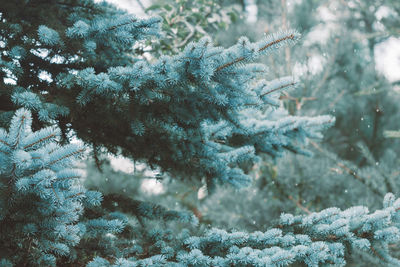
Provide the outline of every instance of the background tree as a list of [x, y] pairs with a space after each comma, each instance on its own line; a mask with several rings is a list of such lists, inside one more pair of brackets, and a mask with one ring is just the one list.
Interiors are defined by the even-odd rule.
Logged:
[[[321, 145], [314, 144], [314, 157], [309, 159], [301, 156], [288, 155], [278, 160], [276, 166], [265, 161], [253, 171], [257, 181], [257, 187], [238, 193], [222, 190], [218, 191], [219, 196], [213, 197], [203, 205], [201, 211], [208, 214], [207, 219], [214, 218], [214, 223], [224, 225], [232, 222], [231, 227], [240, 225], [250, 231], [263, 225], [268, 225], [272, 218], [287, 208], [296, 214], [305, 214], [334, 205], [361, 204], [375, 205], [379, 196], [389, 191], [398, 192], [398, 141], [385, 139], [383, 133], [388, 128], [397, 128], [398, 94], [394, 89], [396, 82], [389, 81], [376, 69], [376, 47], [389, 38], [398, 36], [398, 8], [396, 4], [390, 2], [352, 1], [344, 3], [339, 1], [303, 1], [296, 3], [289, 1], [276, 1], [268, 3], [258, 1], [259, 12], [257, 26], [250, 28], [262, 30], [253, 34], [254, 38], [283, 25], [302, 29], [303, 37], [303, 47], [294, 46], [268, 59], [267, 64], [274, 70], [269, 74], [276, 75], [285, 73], [294, 67], [294, 71], [300, 73], [301, 84], [298, 90], [292, 91], [281, 97], [292, 114], [317, 114], [321, 112], [327, 112], [335, 116], [337, 120], [334, 126], [327, 130]], [[360, 261], [357, 253], [353, 259], [347, 259], [349, 264], [360, 266], [371, 260], [373, 265], [386, 265], [363, 254], [364, 261]], [[273, 5], [278, 18], [267, 15]], [[223, 213], [221, 206], [225, 210], [223, 218], [216, 215]], [[249, 34], [249, 26], [242, 26]], [[218, 200], [222, 206], [212, 205]], [[249, 200], [237, 202], [233, 199], [244, 199]], [[241, 27], [229, 27], [237, 31]], [[295, 65], [294, 61], [301, 63]]]

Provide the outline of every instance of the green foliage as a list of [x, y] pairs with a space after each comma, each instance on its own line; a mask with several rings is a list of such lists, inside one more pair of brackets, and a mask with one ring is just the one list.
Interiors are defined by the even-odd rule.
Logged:
[[[163, 19], [162, 30], [164, 37], [156, 42], [148, 42], [147, 45], [151, 46], [151, 54], [156, 56], [170, 54], [176, 54], [186, 45], [191, 42], [196, 41], [205, 36], [209, 36], [213, 33], [226, 30], [232, 22], [237, 22], [240, 18], [240, 14], [238, 9], [238, 5], [222, 6], [223, 1], [200, 0], [198, 1], [185, 1], [181, 0], [177, 1], [169, 0], [171, 1], [155, 1], [146, 9], [146, 13], [159, 15]], [[147, 51], [145, 47], [143, 51]]]

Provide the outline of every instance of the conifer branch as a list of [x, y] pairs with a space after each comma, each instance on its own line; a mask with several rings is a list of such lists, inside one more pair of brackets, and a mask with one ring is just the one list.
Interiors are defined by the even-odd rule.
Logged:
[[27, 149], [33, 146], [35, 146], [35, 145], [50, 139], [57, 136], [55, 133], [51, 133], [51, 134], [38, 140], [37, 141], [32, 143], [25, 146], [24, 147], [23, 149]]
[[11, 145], [4, 140], [0, 139], [0, 142], [7, 146], [11, 147]]
[[57, 159], [49, 162], [48, 165], [50, 166], [67, 158], [76, 156], [76, 155], [80, 154], [86, 150], [82, 149], [84, 148], [77, 150], [73, 152], [63, 156], [63, 157]]
[[[295, 40], [295, 36], [294, 34], [290, 34], [288, 35], [283, 37], [276, 40], [270, 42], [266, 44], [262, 47], [258, 49], [258, 52], [261, 52], [279, 43], [289, 40]], [[247, 58], [243, 57], [239, 57], [233, 61], [226, 63], [218, 67], [217, 67], [215, 71], [217, 72], [228, 67], [238, 63], [245, 60]]]
[[[52, 140], [48, 136], [54, 136], [58, 134], [58, 129], [48, 128], [33, 132], [31, 128], [31, 113], [25, 109], [20, 109], [14, 114], [8, 133], [2, 130], [2, 135], [7, 135], [11, 144], [29, 144], [24, 147], [14, 146], [10, 147], [10, 152], [12, 156], [0, 154], [0, 184], [8, 186], [1, 190], [0, 198], [1, 216], [0, 214], [1, 232], [0, 250], [4, 258], [13, 255], [12, 259], [15, 266], [55, 266], [57, 259], [61, 256], [68, 256], [73, 247], [86, 232], [85, 228], [78, 227], [77, 222], [82, 213], [83, 199], [93, 206], [100, 204], [101, 194], [93, 191], [89, 191], [75, 183], [64, 183], [59, 181], [67, 179], [78, 178], [78, 172], [71, 169], [72, 161], [84, 149], [76, 149], [75, 145], [61, 147], [54, 143], [46, 144], [42, 141]], [[92, 232], [98, 232], [106, 226], [107, 232], [119, 231], [123, 222], [114, 219], [109, 225], [107, 220], [95, 222], [93, 226], [86, 222], [79, 222], [89, 227]], [[54, 153], [61, 155], [71, 150], [75, 150], [52, 162], [61, 163], [55, 168], [51, 169], [47, 163], [47, 155]], [[70, 161], [58, 162], [66, 157], [71, 157]], [[0, 265], [8, 264], [2, 257]], [[51, 134], [45, 134], [51, 129]]]
[[15, 139], [15, 143], [14, 147], [17, 147], [20, 141], [20, 137], [22, 129], [22, 125], [23, 126], [26, 119], [25, 114], [23, 114], [20, 119], [20, 121], [17, 132], [17, 135]]
[[79, 179], [83, 177], [80, 176], [70, 176], [68, 177], [56, 178], [55, 181], [61, 181], [66, 180]]
[[260, 97], [262, 97], [269, 94], [274, 92], [277, 91], [281, 90], [288, 87], [295, 86], [296, 84], [296, 82], [292, 81], [294, 82], [291, 82], [287, 84], [285, 84], [271, 90], [260, 95]]
[[127, 22], [112, 26], [106, 29], [109, 31], [114, 30], [120, 27], [135, 23], [135, 22], [139, 21], [135, 18], [133, 18], [131, 19]]
[[53, 182], [51, 185], [52, 190], [56, 197], [59, 201], [61, 200], [58, 195], [54, 187]]

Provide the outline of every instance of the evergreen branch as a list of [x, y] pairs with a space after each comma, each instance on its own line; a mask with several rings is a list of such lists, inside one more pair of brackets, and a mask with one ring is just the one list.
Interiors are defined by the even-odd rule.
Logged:
[[55, 188], [54, 187], [53, 182], [51, 185], [52, 190], [56, 197], [59, 201], [61, 200], [56, 192]]
[[20, 121], [17, 132], [18, 133], [16, 137], [15, 138], [15, 143], [14, 147], [17, 147], [20, 141], [21, 132], [22, 130], [22, 126], [23, 126], [26, 119], [27, 119], [24, 114], [20, 117]]
[[[291, 40], [295, 40], [295, 36], [294, 34], [290, 34], [286, 36], [270, 42], [266, 44], [262, 47], [258, 49], [258, 52], [261, 52], [275, 45], [284, 41]], [[217, 67], [215, 71], [217, 72], [228, 67], [243, 61], [247, 58], [245, 57], [239, 57], [233, 61], [226, 63], [218, 67]]]
[[269, 94], [274, 92], [277, 91], [282, 90], [282, 89], [296, 85], [296, 82], [290, 82], [290, 83], [282, 85], [276, 88], [274, 88], [274, 89], [264, 93], [259, 96], [262, 97]]
[[371, 250], [373, 253], [374, 254], [381, 260], [384, 262], [386, 262], [386, 260], [377, 252], [375, 248], [371, 245]]
[[27, 149], [33, 146], [35, 146], [35, 145], [50, 139], [57, 136], [55, 133], [53, 133], [49, 135], [40, 139], [35, 142], [32, 143], [25, 146], [24, 147], [23, 149]]
[[135, 22], [139, 21], [135, 18], [133, 18], [131, 19], [127, 22], [112, 26], [106, 29], [109, 31], [114, 30], [120, 27], [135, 23]]
[[[7, 256], [12, 255], [12, 266], [56, 266], [56, 262], [60, 257], [69, 255], [73, 247], [85, 233], [85, 229], [78, 226], [78, 219], [82, 213], [82, 199], [90, 199], [93, 203], [98, 203], [99, 193], [89, 192], [73, 183], [60, 183], [56, 182], [67, 179], [78, 178], [78, 173], [70, 168], [73, 160], [61, 162], [56, 168], [52, 169], [45, 163], [49, 159], [45, 156], [54, 153], [64, 157], [57, 160], [61, 160], [67, 156], [75, 158], [77, 152], [65, 154], [70, 151], [72, 145], [61, 147], [55, 143], [45, 144], [39, 141], [51, 140], [47, 132], [50, 128], [45, 128], [36, 132], [32, 131], [31, 113], [25, 109], [19, 109], [12, 118], [8, 133], [1, 129], [2, 135], [8, 136], [10, 142], [17, 145], [11, 146], [10, 151], [11, 156], [0, 154], [0, 184], [5, 185], [0, 194], [1, 213], [0, 218], [1, 223], [0, 232], [1, 241], [0, 246], [2, 257], [0, 265], [8, 264]], [[19, 144], [29, 144], [24, 147], [19, 147]], [[85, 196], [81, 198], [75, 198], [79, 195]], [[119, 224], [114, 219], [114, 224]], [[77, 190], [82, 191], [76, 194]], [[55, 128], [53, 132], [58, 132]], [[112, 231], [112, 227], [107, 227]]]
[[73, 152], [63, 156], [63, 157], [57, 159], [49, 162], [48, 165], [50, 166], [54, 164], [63, 160], [64, 159], [71, 157], [73, 157], [84, 152], [86, 150], [82, 148], [82, 149], [77, 150]]
[[[257, 258], [262, 258], [263, 265], [281, 259], [293, 259], [293, 261], [283, 261], [280, 265], [285, 266], [295, 263], [303, 263], [309, 266], [317, 266], [326, 263], [345, 265], [345, 258], [349, 253], [344, 249], [350, 247], [376, 252], [375, 246], [370, 245], [379, 242], [383, 246], [393, 242], [398, 242], [400, 235], [399, 229], [395, 226], [398, 220], [397, 213], [400, 208], [400, 199], [395, 200], [393, 194], [386, 194], [384, 201], [384, 209], [371, 213], [364, 207], [354, 207], [343, 211], [337, 208], [331, 208], [318, 212], [314, 212], [308, 215], [294, 216], [290, 214], [282, 214], [277, 228], [272, 228], [264, 232], [247, 233], [235, 231], [229, 232], [219, 229], [211, 229], [205, 235], [197, 237], [189, 237], [185, 242], [188, 251], [185, 257], [179, 255], [178, 260], [188, 263], [193, 262], [191, 254], [195, 252], [199, 255], [207, 255], [210, 262], [206, 264], [206, 259], [201, 259], [205, 266], [230, 266], [226, 263], [233, 264], [247, 262], [253, 265], [258, 265]], [[254, 252], [262, 253], [262, 257], [248, 258]], [[384, 234], [380, 231], [381, 225], [388, 232]], [[206, 254], [209, 247], [213, 248], [212, 252]], [[286, 241], [288, 237], [290, 241], [290, 246]], [[385, 257], [384, 262], [390, 261]], [[394, 236], [389, 237], [391, 232]], [[321, 256], [321, 251], [325, 256]]]
[[289, 34], [291, 35], [286, 36], [271, 42], [267, 44], [258, 50], [260, 52], [266, 50], [266, 49], [271, 47], [272, 46], [282, 42], [290, 39], [291, 40], [295, 40], [295, 38], [294, 34]]
[[9, 147], [11, 147], [11, 145], [4, 140], [0, 139], [0, 142]]
[[70, 176], [68, 177], [56, 178], [55, 181], [61, 181], [65, 180], [78, 179], [83, 178], [80, 176]]
[[68, 196], [67, 199], [76, 198], [78, 196], [84, 195], [86, 193], [84, 192], [78, 192], [80, 193], [73, 194]]

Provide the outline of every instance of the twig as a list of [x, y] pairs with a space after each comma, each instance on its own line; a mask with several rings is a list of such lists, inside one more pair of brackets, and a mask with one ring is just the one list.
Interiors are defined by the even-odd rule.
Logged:
[[309, 214], [313, 213], [308, 209], [302, 205], [301, 204], [299, 200], [296, 201], [291, 195], [288, 195], [288, 199], [289, 199], [295, 203], [297, 207], [298, 207], [302, 210], [308, 214]]
[[[286, 36], [268, 43], [264, 46], [259, 49], [258, 52], [261, 52], [276, 44], [277, 44], [283, 41], [291, 39], [292, 41], [295, 37], [294, 34], [289, 34], [291, 35]], [[228, 67], [235, 64], [240, 62], [246, 59], [245, 57], [240, 57], [232, 61], [227, 63], [220, 66], [216, 69], [216, 72]]]
[[290, 82], [290, 83], [282, 85], [276, 88], [265, 93], [260, 95], [260, 97], [262, 97], [276, 91], [283, 89], [283, 88], [296, 85], [296, 82]]

